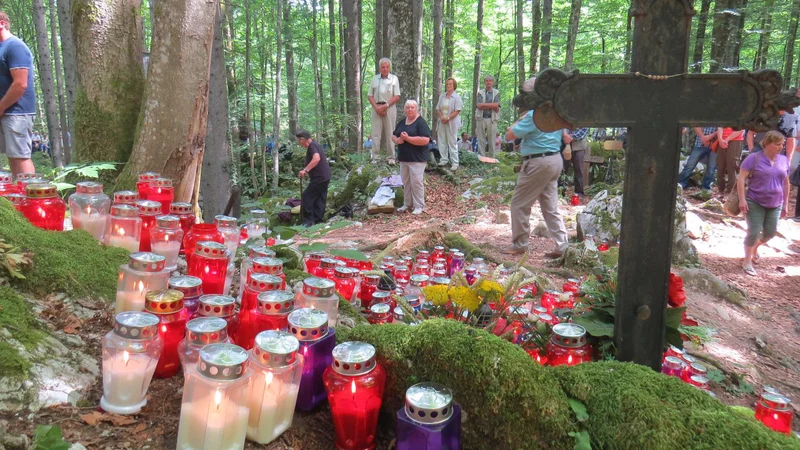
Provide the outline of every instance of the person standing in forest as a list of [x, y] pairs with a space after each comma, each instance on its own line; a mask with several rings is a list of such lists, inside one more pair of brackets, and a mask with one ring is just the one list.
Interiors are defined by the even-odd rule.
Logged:
[[307, 149], [305, 167], [298, 173], [301, 179], [308, 175], [311, 180], [302, 194], [302, 225], [309, 227], [324, 221], [324, 217], [331, 173], [329, 165], [322, 147], [316, 142], [312, 140], [309, 132], [303, 129], [298, 129], [295, 134], [298, 144]]
[[372, 130], [371, 134], [373, 141], [370, 159], [374, 162], [380, 161], [382, 157], [388, 158], [388, 164], [394, 164], [395, 152], [395, 145], [391, 138], [396, 122], [397, 111], [396, 104], [400, 98], [399, 80], [396, 76], [390, 73], [391, 67], [391, 62], [389, 58], [382, 58], [379, 62], [379, 73], [372, 78], [368, 92], [368, 99], [372, 107]]
[[724, 128], [720, 127], [717, 131], [718, 146], [717, 151], [717, 187], [719, 195], [724, 198], [727, 195], [735, 188], [737, 167], [744, 145], [744, 132], [741, 130], [735, 131], [729, 127]]
[[485, 88], [478, 91], [477, 96], [475, 116], [476, 124], [476, 130], [478, 142], [478, 153], [483, 156], [495, 157], [495, 143], [497, 136], [497, 123], [499, 118], [500, 102], [500, 95], [499, 91], [493, 88], [494, 78], [488, 75], [484, 77]]
[[409, 98], [404, 105], [405, 118], [399, 122], [394, 130], [391, 138], [398, 147], [398, 159], [400, 163], [400, 168], [404, 191], [404, 205], [396, 210], [399, 212], [404, 212], [412, 208], [412, 215], [419, 215], [424, 211], [425, 203], [424, 174], [425, 168], [430, 158], [430, 151], [428, 145], [430, 141], [431, 132], [427, 123], [419, 114], [417, 101]]
[[8, 157], [13, 177], [21, 173], [34, 173], [35, 169], [31, 157], [33, 120], [36, 108], [32, 53], [23, 41], [12, 34], [10, 30], [11, 24], [8, 15], [0, 10], [0, 153], [5, 153]]
[[564, 160], [564, 165], [572, 164], [574, 171], [574, 192], [582, 198], [584, 197], [583, 174], [583, 169], [586, 149], [588, 149], [587, 137], [590, 129], [584, 126], [573, 131], [565, 130], [562, 131], [562, 139], [565, 144], [571, 145], [572, 155], [570, 160]]
[[439, 122], [437, 130], [439, 149], [442, 157], [438, 165], [444, 166], [451, 162], [451, 171], [457, 170], [459, 165], [459, 150], [456, 141], [458, 131], [461, 125], [460, 113], [463, 107], [461, 97], [454, 91], [457, 87], [457, 81], [453, 78], [448, 78], [445, 82], [445, 93], [440, 94], [436, 108], [436, 115]]

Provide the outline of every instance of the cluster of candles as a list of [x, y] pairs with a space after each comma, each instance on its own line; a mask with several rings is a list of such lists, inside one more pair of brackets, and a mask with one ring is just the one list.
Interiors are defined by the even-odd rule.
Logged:
[[709, 387], [709, 381], [707, 377], [707, 368], [695, 360], [697, 359], [688, 354], [682, 349], [670, 345], [665, 352], [662, 361], [662, 367], [661, 372], [666, 375], [678, 378], [691, 385], [705, 391], [714, 396]]
[[59, 197], [57, 187], [45, 179], [42, 174], [34, 173], [19, 173], [14, 181], [9, 172], [0, 172], [0, 195], [8, 199], [20, 213], [34, 225], [43, 229], [57, 231], [64, 231], [64, 219], [66, 212], [66, 203]]

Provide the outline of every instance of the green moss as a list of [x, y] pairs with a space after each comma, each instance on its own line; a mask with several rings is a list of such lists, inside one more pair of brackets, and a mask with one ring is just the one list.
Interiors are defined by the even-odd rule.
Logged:
[[327, 206], [328, 211], [337, 211], [343, 206], [351, 202], [360, 196], [372, 197], [373, 192], [367, 190], [373, 180], [377, 177], [378, 173], [371, 165], [364, 165], [359, 168], [361, 172], [354, 170], [350, 172], [343, 188], [329, 199]]
[[[414, 327], [392, 324], [376, 326], [364, 325], [349, 329], [337, 329], [338, 341], [359, 340], [375, 344], [380, 362], [387, 371], [387, 387], [383, 405], [384, 410], [393, 413], [402, 406], [405, 389], [416, 382], [431, 381], [442, 383], [454, 390], [456, 400], [464, 410], [463, 439], [465, 449], [536, 449], [541, 448], [572, 449], [575, 441], [568, 433], [585, 429], [591, 438], [593, 448], [624, 449], [671, 448], [713, 449], [728, 448], [743, 449], [800, 448], [800, 442], [769, 430], [753, 419], [722, 404], [705, 393], [675, 379], [664, 376], [644, 367], [618, 362], [591, 363], [572, 367], [539, 367], [521, 348], [486, 332], [449, 320], [433, 319]], [[578, 424], [569, 406], [569, 396], [586, 404], [590, 419]]]
[[0, 341], [0, 378], [16, 378], [25, 377], [32, 364], [23, 357], [21, 357], [16, 349], [6, 342]]
[[[12, 338], [17, 341], [27, 349], [32, 349], [46, 335], [40, 324], [34, 317], [29, 306], [21, 296], [11, 288], [6, 286], [0, 286], [0, 327], [11, 333]], [[16, 348], [4, 340], [0, 344], [0, 377], [9, 376], [24, 376], [30, 367], [30, 362], [20, 356]]]
[[367, 324], [368, 322], [362, 315], [350, 302], [345, 300], [339, 295], [338, 313], [340, 317], [343, 316], [353, 320], [355, 324]]
[[286, 281], [288, 286], [294, 286], [295, 283], [300, 282], [307, 278], [313, 276], [306, 272], [301, 270], [289, 269], [284, 268], [284, 273], [286, 276]]
[[459, 233], [449, 233], [445, 236], [443, 244], [447, 249], [452, 248], [461, 249], [468, 261], [475, 257], [486, 257], [485, 252], [478, 247], [472, 244]]
[[38, 295], [45, 295], [54, 292], [64, 292], [71, 296], [82, 296], [101, 297], [109, 301], [115, 298], [118, 268], [128, 260], [128, 252], [122, 249], [101, 246], [90, 234], [82, 230], [63, 232], [46, 231], [33, 226], [5, 199], [0, 199], [0, 237], [9, 243], [33, 254], [33, 267], [26, 275], [26, 279], [19, 282], [22, 287]]
[[284, 263], [284, 270], [297, 270], [301, 268], [300, 263], [302, 256], [298, 251], [291, 247], [283, 246], [279, 246], [275, 248], [276, 257], [281, 259]]

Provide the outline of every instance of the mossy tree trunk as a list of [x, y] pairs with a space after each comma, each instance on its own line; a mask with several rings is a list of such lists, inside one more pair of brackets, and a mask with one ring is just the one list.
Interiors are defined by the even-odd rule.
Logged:
[[55, 167], [63, 167], [61, 144], [60, 136], [61, 132], [61, 127], [57, 113], [55, 85], [54, 86], [52, 63], [49, 45], [49, 39], [45, 16], [46, 12], [43, 0], [33, 0], [33, 19], [37, 37], [38, 65], [41, 87], [44, 99], [45, 111], [47, 117], [48, 131], [50, 138]]
[[144, 77], [142, 57], [142, 37], [141, 0], [72, 0], [72, 14], [77, 74], [77, 85], [75, 95], [75, 111], [74, 162], [101, 161], [112, 161], [125, 162], [131, 154], [144, 86]]
[[210, 63], [217, 0], [161, 0], [156, 6], [147, 85], [144, 94], [143, 108], [137, 131], [133, 152], [118, 181], [118, 188], [133, 186], [136, 174], [147, 171], [154, 171], [172, 179], [175, 187], [175, 201], [198, 203], [201, 170], [207, 130]]

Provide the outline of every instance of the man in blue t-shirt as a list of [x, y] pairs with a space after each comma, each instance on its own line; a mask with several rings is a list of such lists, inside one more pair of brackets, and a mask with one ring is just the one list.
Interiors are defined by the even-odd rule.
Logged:
[[12, 175], [36, 172], [31, 158], [33, 118], [36, 106], [33, 72], [33, 60], [31, 52], [25, 43], [11, 33], [9, 16], [0, 10], [0, 153], [5, 153], [9, 159]]

